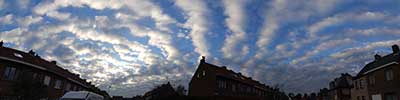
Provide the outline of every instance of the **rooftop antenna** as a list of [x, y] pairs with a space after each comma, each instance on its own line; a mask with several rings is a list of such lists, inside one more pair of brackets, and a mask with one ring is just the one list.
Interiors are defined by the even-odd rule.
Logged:
[[169, 78], [168, 74], [166, 77], [168, 83], [170, 81]]

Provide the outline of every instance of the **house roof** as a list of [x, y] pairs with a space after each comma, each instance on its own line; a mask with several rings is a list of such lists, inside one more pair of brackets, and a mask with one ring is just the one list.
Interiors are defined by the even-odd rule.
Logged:
[[399, 52], [394, 52], [385, 56], [381, 57], [378, 55], [376, 55], [375, 60], [371, 62], [364, 66], [362, 70], [358, 73], [356, 78], [357, 78], [369, 73], [369, 72], [379, 69], [388, 65], [389, 64], [393, 64], [397, 63], [397, 65], [400, 61], [400, 56]]
[[144, 96], [149, 96], [155, 94], [166, 92], [172, 92], [172, 94], [176, 94], [177, 95], [176, 91], [174, 89], [169, 82], [165, 84], [163, 84], [161, 85], [152, 90], [145, 93]]
[[1, 44], [0, 47], [0, 59], [7, 60], [14, 62], [21, 63], [35, 68], [53, 73], [57, 75], [65, 78], [72, 81], [85, 87], [94, 89], [99, 90], [99, 89], [95, 87], [85, 80], [80, 78], [78, 74], [75, 74], [70, 72], [66, 69], [64, 69], [57, 65], [55, 61], [48, 61], [42, 58], [32, 51], [28, 52], [28, 53], [14, 49], [6, 47], [3, 47]]
[[258, 81], [254, 80], [250, 77], [247, 77], [241, 74], [242, 73], [237, 73], [231, 70], [227, 69], [227, 67], [226, 66], [222, 66], [222, 67], [208, 63], [204, 61], [201, 61], [202, 64], [206, 64], [208, 68], [209, 67], [213, 67], [209, 69], [215, 69], [216, 75], [222, 77], [230, 79], [246, 84], [257, 87], [257, 88], [265, 90], [271, 89], [270, 87], [265, 85], [266, 84], [263, 84]]

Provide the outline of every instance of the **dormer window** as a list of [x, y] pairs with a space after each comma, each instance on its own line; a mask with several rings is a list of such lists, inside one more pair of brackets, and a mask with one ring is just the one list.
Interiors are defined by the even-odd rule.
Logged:
[[202, 72], [197, 74], [197, 78], [204, 77], [206, 74], [207, 73], [203, 70]]
[[24, 57], [20, 54], [16, 53], [14, 53], [14, 57], [15, 56], [19, 58], [23, 58]]

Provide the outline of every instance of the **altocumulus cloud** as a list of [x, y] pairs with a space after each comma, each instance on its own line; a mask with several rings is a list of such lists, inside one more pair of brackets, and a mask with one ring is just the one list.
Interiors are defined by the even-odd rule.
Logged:
[[345, 72], [355, 74], [366, 63], [373, 60], [373, 54], [386, 54], [390, 52], [390, 45], [400, 43], [400, 12], [399, 1], [395, 0], [304, 0], [270, 0], [266, 1], [226, 0], [217, 1], [209, 0], [172, 0], [154, 1], [132, 0], [118, 0], [110, 2], [106, 0], [46, 0], [42, 1], [30, 0], [0, 0], [0, 40], [6, 41], [6, 46], [26, 51], [33, 49], [39, 53], [45, 59], [58, 61], [61, 66], [79, 74], [113, 95], [131, 96], [144, 93], [156, 85], [169, 81], [175, 84], [187, 85], [197, 65], [199, 56], [206, 55], [208, 61], [216, 64], [229, 66], [229, 68], [273, 86], [279, 84], [286, 92], [312, 92], [327, 86], [329, 80]]

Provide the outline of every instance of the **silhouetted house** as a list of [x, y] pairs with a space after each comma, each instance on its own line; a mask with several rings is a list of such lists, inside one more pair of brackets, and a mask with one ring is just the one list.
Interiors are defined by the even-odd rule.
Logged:
[[357, 75], [354, 79], [353, 82], [354, 82], [354, 86], [352, 89], [352, 100], [400, 100], [400, 67], [399, 63], [400, 61], [399, 48], [397, 45], [393, 45], [392, 48], [393, 52], [392, 53], [385, 56], [375, 55], [375, 60], [367, 64]]
[[178, 96], [178, 94], [174, 89], [169, 82], [167, 84], [163, 84], [150, 91], [145, 93], [142, 98], [145, 100], [158, 100], [170, 98]]
[[[34, 52], [32, 50], [27, 53], [11, 48], [3, 47], [2, 42], [0, 44], [0, 100], [9, 99], [14, 99], [23, 95], [27, 96], [29, 94], [32, 96], [43, 95], [44, 98], [52, 99], [56, 99], [60, 97], [68, 91], [79, 91], [83, 90], [87, 91], [91, 91], [99, 94], [108, 95], [106, 92], [100, 92], [101, 90], [85, 80], [80, 78], [78, 74], [71, 73], [67, 70], [62, 68], [57, 65], [56, 61], [47, 61], [43, 59]], [[22, 91], [27, 94], [22, 94], [21, 90]]]
[[263, 97], [265, 96], [273, 90], [270, 87], [263, 84], [259, 82], [254, 80], [250, 77], [243, 76], [241, 73], [236, 73], [231, 70], [228, 70], [225, 66], [221, 67], [205, 62], [205, 57], [203, 57], [200, 61], [200, 63], [189, 84], [189, 91], [188, 95], [191, 96], [203, 96], [207, 97], [212, 96], [216, 96], [239, 97]]
[[339, 78], [335, 78], [334, 80], [329, 83], [329, 92], [328, 94], [330, 99], [333, 100], [351, 100], [351, 95], [352, 81], [353, 77], [350, 74], [346, 73], [345, 74], [341, 74], [341, 75]]

